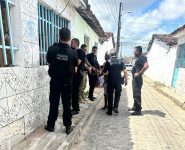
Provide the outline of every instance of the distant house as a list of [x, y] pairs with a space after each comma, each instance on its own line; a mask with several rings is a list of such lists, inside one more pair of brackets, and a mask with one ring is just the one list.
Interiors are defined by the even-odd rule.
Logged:
[[105, 32], [105, 35], [104, 36], [100, 38], [99, 42], [101, 43], [100, 48], [99, 46], [98, 60], [101, 65], [105, 62], [104, 56], [106, 52], [114, 53], [115, 51], [115, 43], [114, 36], [112, 32]]
[[185, 25], [183, 25], [183, 26], [177, 29], [173, 32], [171, 33], [171, 37], [172, 36], [178, 39], [178, 50], [177, 57], [175, 65], [174, 77], [176, 81], [176, 85], [175, 86], [176, 90], [180, 92], [181, 93], [185, 93]]
[[149, 44], [148, 49], [147, 55], [150, 68], [146, 71], [146, 76], [147, 76], [153, 80], [158, 81], [166, 85], [167, 86], [175, 86], [176, 82], [176, 80], [174, 76], [174, 71], [177, 55], [177, 39], [168, 34], [154, 34]]

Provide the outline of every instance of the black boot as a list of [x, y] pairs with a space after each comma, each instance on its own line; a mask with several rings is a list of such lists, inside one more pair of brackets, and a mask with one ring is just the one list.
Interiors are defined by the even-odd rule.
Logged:
[[46, 130], [50, 132], [54, 132], [54, 128], [50, 127], [47, 125], [45, 126], [45, 130]]
[[90, 101], [95, 101], [93, 97], [88, 97]]
[[128, 111], [135, 111], [136, 109], [134, 106], [133, 107], [128, 109]]
[[110, 116], [112, 116], [112, 112], [111, 111], [107, 111], [107, 113], [106, 114]]
[[76, 115], [79, 114], [79, 111], [72, 110], [71, 113], [72, 115]]
[[118, 109], [116, 108], [115, 107], [113, 111], [116, 113], [119, 113]]
[[73, 130], [73, 127], [69, 126], [71, 127], [66, 127], [66, 134], [70, 134]]
[[137, 116], [142, 115], [141, 111], [136, 111], [130, 114], [133, 114], [131, 115]]

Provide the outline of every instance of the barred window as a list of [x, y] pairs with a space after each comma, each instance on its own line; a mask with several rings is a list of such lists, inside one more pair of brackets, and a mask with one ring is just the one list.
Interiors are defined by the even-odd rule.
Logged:
[[89, 48], [90, 44], [90, 38], [86, 35], [84, 35], [84, 44], [86, 44], [89, 50], [90, 46]]
[[59, 40], [59, 30], [64, 27], [68, 27], [69, 23], [70, 22], [66, 19], [61, 17], [56, 13], [52, 10], [40, 4], [38, 4], [38, 13], [39, 19], [38, 17], [39, 25], [39, 38], [40, 56], [40, 65], [45, 65], [47, 64], [46, 57], [47, 52], [49, 47], [50, 46], [56, 42], [60, 41]]
[[11, 25], [10, 10], [12, 2], [13, 1], [5, 0], [1, 0], [0, 3], [0, 67], [3, 67], [15, 65], [14, 56], [14, 51], [18, 48], [14, 47], [12, 37]]

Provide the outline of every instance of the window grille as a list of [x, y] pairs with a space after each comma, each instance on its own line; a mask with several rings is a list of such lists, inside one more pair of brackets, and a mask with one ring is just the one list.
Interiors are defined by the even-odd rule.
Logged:
[[14, 47], [12, 38], [11, 21], [10, 14], [10, 10], [12, 2], [13, 1], [5, 0], [0, 0], [0, 67], [10, 66], [11, 65], [15, 65], [14, 55], [14, 51], [18, 48]]
[[47, 52], [49, 47], [50, 46], [56, 42], [60, 41], [59, 40], [59, 31], [61, 28], [68, 27], [69, 23], [70, 22], [66, 19], [59, 16], [52, 10], [40, 4], [38, 4], [38, 10], [39, 32], [39, 38], [40, 56], [40, 65], [45, 65], [47, 64], [46, 57]]

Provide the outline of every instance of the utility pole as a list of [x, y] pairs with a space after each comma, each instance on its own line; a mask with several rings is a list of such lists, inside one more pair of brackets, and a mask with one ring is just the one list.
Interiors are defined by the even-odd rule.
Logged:
[[121, 27], [121, 23], [122, 9], [122, 3], [120, 2], [119, 12], [118, 25], [117, 38], [117, 48], [116, 46], [117, 52], [116, 50], [117, 58], [118, 58], [120, 46], [120, 37]]

